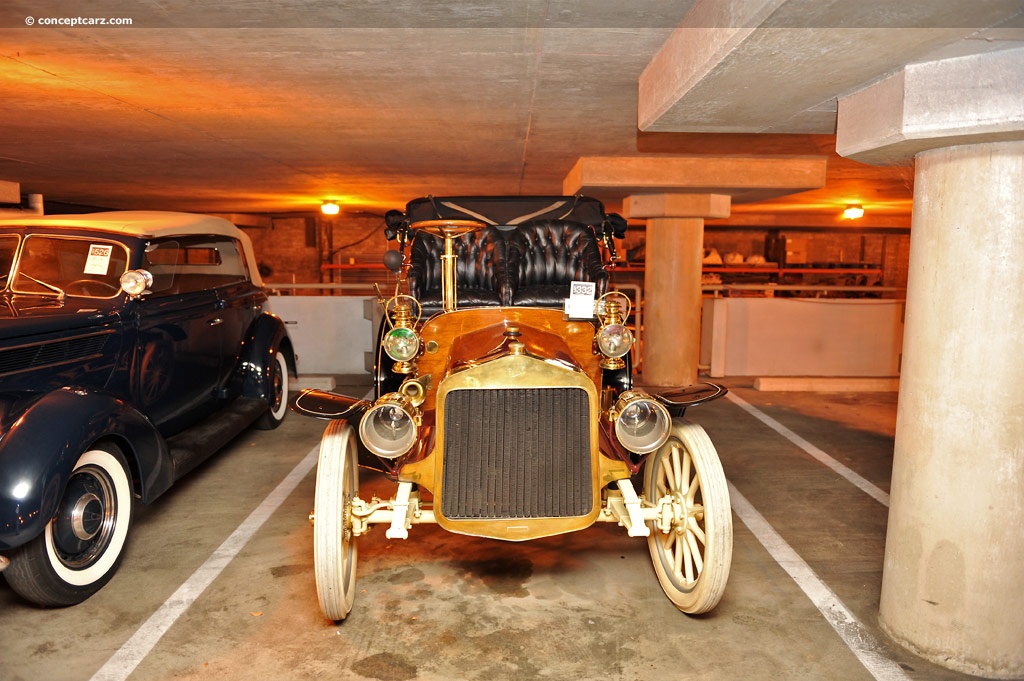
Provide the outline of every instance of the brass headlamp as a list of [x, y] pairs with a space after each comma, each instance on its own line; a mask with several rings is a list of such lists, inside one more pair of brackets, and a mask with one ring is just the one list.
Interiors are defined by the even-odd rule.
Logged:
[[627, 450], [640, 454], [645, 454], [656, 450], [664, 444], [670, 435], [672, 420], [667, 408], [644, 392], [636, 389], [622, 392], [611, 411], [610, 417], [614, 424], [616, 438]]
[[388, 393], [377, 400], [374, 405], [363, 416], [359, 425], [359, 436], [366, 448], [378, 456], [388, 459], [396, 458], [409, 451], [416, 442], [420, 415], [409, 396], [399, 393]]

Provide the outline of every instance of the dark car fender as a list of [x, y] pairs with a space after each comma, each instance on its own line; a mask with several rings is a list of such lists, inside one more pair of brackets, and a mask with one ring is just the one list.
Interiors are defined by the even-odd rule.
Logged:
[[111, 439], [120, 445], [129, 462], [134, 491], [146, 503], [168, 488], [174, 480], [166, 443], [149, 420], [129, 404], [107, 394], [67, 388], [48, 393], [31, 405], [0, 439], [0, 549], [10, 549], [26, 543], [41, 534], [55, 512], [73, 468], [86, 449], [100, 439]]
[[245, 338], [242, 352], [239, 359], [239, 369], [242, 383], [241, 394], [246, 397], [267, 399], [271, 392], [271, 366], [276, 352], [280, 351], [284, 354], [290, 374], [297, 375], [297, 359], [283, 321], [272, 313], [264, 312], [251, 323]]

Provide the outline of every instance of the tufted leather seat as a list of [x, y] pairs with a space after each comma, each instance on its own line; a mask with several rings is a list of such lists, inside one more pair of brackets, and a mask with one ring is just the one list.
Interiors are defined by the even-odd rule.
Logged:
[[[466, 234], [454, 240], [454, 251], [457, 257], [456, 275], [457, 289], [457, 302], [459, 307], [489, 306], [509, 305], [511, 297], [511, 282], [508, 270], [506, 241], [499, 231], [492, 226], [480, 231]], [[442, 309], [443, 301], [441, 290], [441, 256], [444, 251], [443, 239], [421, 231], [416, 233], [410, 248], [410, 265], [407, 276], [409, 291], [422, 305], [425, 314], [431, 314]]]
[[593, 230], [584, 224], [565, 220], [537, 220], [520, 224], [509, 238], [509, 267], [514, 284], [511, 305], [551, 307], [563, 307], [563, 302], [569, 295], [569, 285], [573, 280], [597, 282], [598, 297], [607, 291], [609, 276], [603, 265], [597, 238]]

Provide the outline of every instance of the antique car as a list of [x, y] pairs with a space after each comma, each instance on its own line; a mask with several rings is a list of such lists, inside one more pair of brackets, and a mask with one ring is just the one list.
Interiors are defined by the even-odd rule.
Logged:
[[[630, 298], [610, 288], [609, 264], [615, 261], [614, 239], [623, 235], [627, 223], [592, 198], [556, 197], [425, 197], [386, 215], [386, 235], [399, 243], [384, 259], [397, 271], [395, 291], [380, 296], [382, 310], [373, 401], [316, 390], [300, 392], [291, 404], [299, 413], [330, 420], [320, 444], [313, 512], [315, 576], [320, 606], [327, 618], [340, 621], [350, 613], [355, 592], [356, 540], [380, 522], [388, 538], [407, 538], [413, 525], [432, 522], [451, 532], [500, 540], [522, 541], [582, 530], [598, 522], [618, 523], [633, 537], [646, 537], [660, 585], [679, 610], [696, 615], [714, 608], [723, 594], [732, 561], [732, 516], [727, 483], [714, 446], [700, 426], [683, 418], [686, 408], [722, 396], [724, 387], [703, 383], [651, 394], [633, 384]], [[392, 499], [359, 496], [358, 466], [380, 471], [397, 484]]]
[[14, 592], [44, 607], [74, 605], [93, 595], [111, 579], [123, 555], [136, 499], [148, 505], [194, 467], [250, 425], [274, 429], [286, 415], [289, 374], [296, 374], [296, 359], [282, 321], [266, 310], [267, 299], [248, 237], [230, 222], [216, 217], [166, 212], [112, 212], [81, 215], [37, 216], [0, 220], [0, 569]]

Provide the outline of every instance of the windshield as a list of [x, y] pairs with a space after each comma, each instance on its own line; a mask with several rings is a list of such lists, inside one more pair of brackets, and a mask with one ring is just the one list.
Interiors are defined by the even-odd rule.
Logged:
[[[128, 253], [124, 246], [118, 243], [95, 239], [40, 235], [28, 235], [25, 239], [10, 287], [15, 293], [81, 297], [110, 298], [120, 294], [120, 276], [126, 270]], [[3, 250], [0, 246], [0, 268], [3, 261]]]

